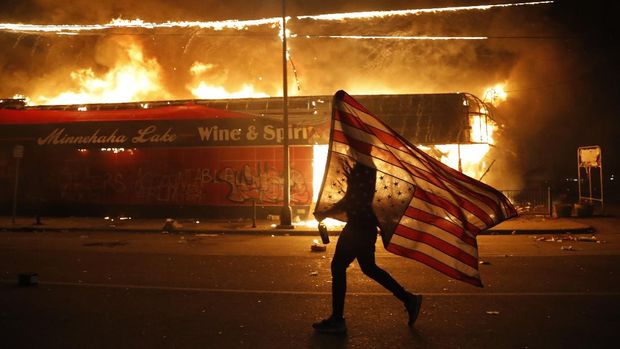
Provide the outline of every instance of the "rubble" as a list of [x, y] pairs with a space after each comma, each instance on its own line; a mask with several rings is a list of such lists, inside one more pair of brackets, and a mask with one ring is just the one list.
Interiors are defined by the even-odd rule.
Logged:
[[605, 243], [605, 241], [600, 240], [599, 241], [595, 235], [581, 236], [574, 236], [570, 234], [566, 234], [561, 237], [557, 236], [546, 237], [542, 236], [532, 236], [536, 241], [545, 242], [556, 242], [560, 243], [568, 241], [583, 242], [588, 242]]

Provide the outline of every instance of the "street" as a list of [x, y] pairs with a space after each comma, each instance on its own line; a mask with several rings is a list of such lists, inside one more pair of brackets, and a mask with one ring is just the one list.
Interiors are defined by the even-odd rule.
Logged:
[[[331, 278], [329, 267], [336, 238], [332, 238], [326, 252], [310, 252], [313, 236], [262, 236], [213, 234], [172, 234], [93, 232], [0, 232], [0, 347], [7, 348], [154, 348], [464, 348], [606, 348], [619, 339], [620, 314], [620, 233], [616, 218], [600, 218], [590, 222], [597, 230], [597, 242], [565, 241], [542, 241], [540, 236], [522, 235], [478, 236], [482, 278], [485, 287], [480, 289], [458, 281], [454, 281], [422, 264], [390, 254], [377, 243], [377, 263], [388, 271], [408, 289], [425, 295], [422, 312], [413, 330], [407, 327], [405, 309], [393, 296], [362, 274], [356, 262], [349, 270], [347, 303], [345, 307], [348, 329], [347, 336], [316, 335], [311, 326], [313, 322], [329, 315]], [[22, 287], [17, 284], [18, 273], [33, 272], [38, 273], [39, 285]]]

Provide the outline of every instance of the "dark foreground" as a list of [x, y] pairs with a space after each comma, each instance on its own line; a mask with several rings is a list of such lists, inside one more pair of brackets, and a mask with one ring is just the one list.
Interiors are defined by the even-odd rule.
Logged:
[[[333, 243], [325, 253], [310, 253], [311, 237], [276, 236], [176, 235], [123, 233], [0, 233], [0, 347], [5, 348], [168, 348], [554, 348], [601, 348], [615, 346], [620, 338], [620, 234], [615, 231], [618, 221], [611, 218], [598, 227], [597, 238], [606, 242], [544, 242], [525, 235], [479, 237], [481, 258], [489, 264], [480, 265], [485, 288], [480, 289], [449, 279], [425, 266], [387, 253], [379, 245], [378, 264], [390, 272], [408, 288], [425, 296], [422, 313], [414, 329], [408, 328], [402, 305], [362, 274], [356, 264], [349, 272], [349, 291], [345, 313], [349, 328], [347, 336], [317, 335], [310, 324], [329, 313], [330, 291], [329, 265]], [[38, 272], [40, 281], [38, 286], [18, 287], [16, 280], [19, 272]]]

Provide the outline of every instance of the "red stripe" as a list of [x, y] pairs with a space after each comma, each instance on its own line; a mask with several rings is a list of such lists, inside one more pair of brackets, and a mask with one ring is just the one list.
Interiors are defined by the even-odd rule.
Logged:
[[[489, 196], [499, 198], [503, 196], [503, 194], [481, 182], [475, 180], [463, 174], [440, 162], [436, 161], [436, 159], [431, 159], [434, 160], [433, 167], [438, 167], [432, 169], [441, 179], [452, 184], [466, 193], [463, 195], [471, 196], [484, 203], [495, 212], [496, 216], [501, 209], [496, 201], [490, 198]], [[465, 182], [477, 188], [477, 189], [486, 193], [480, 193], [463, 185], [458, 180]], [[453, 173], [458, 173], [462, 176], [454, 176]]]
[[367, 127], [368, 125], [363, 122], [358, 118], [351, 114], [346, 113], [341, 111], [337, 111], [335, 114], [335, 119], [350, 126], [354, 127], [368, 133]]
[[430, 233], [420, 230], [416, 230], [402, 225], [398, 225], [395, 231], [396, 234], [408, 239], [426, 244], [434, 248], [448, 256], [460, 261], [465, 264], [475, 269], [478, 269], [478, 259], [455, 246], [445, 241]]
[[393, 135], [364, 122], [357, 117], [351, 114], [344, 112], [340, 111], [335, 114], [336, 119], [351, 126], [355, 127], [368, 133], [374, 134], [379, 140], [385, 144], [397, 149], [406, 148], [408, 147], [396, 137]]
[[432, 193], [426, 191], [418, 187], [414, 192], [414, 197], [421, 200], [429, 203], [443, 208], [455, 217], [456, 217], [465, 223], [465, 228], [471, 233], [475, 236], [480, 232], [480, 229], [467, 220], [464, 216], [460, 208], [456, 205], [451, 202]]
[[[449, 192], [461, 208], [466, 210], [472, 213], [487, 225], [492, 225], [493, 221], [487, 213], [478, 206], [453, 192], [450, 188], [446, 187], [444, 182], [436, 178], [431, 176], [423, 171], [419, 171], [417, 167], [412, 167], [414, 165], [408, 164], [407, 168], [414, 176], [422, 179], [436, 186]], [[467, 218], [460, 214], [456, 216], [467, 221]], [[428, 191], [424, 187], [423, 190]]]
[[343, 102], [350, 105], [352, 107], [363, 111], [368, 114], [370, 114], [370, 111], [369, 111], [362, 105], [356, 100], [349, 95], [344, 91], [343, 90], [339, 90], [335, 95], [334, 100], [334, 104]]
[[464, 242], [472, 246], [476, 245], [475, 239], [468, 235], [466, 233], [463, 227], [457, 225], [449, 221], [442, 217], [437, 216], [413, 207], [408, 207], [405, 213], [406, 216], [411, 218], [425, 223], [430, 224], [451, 234], [460, 239]]
[[408, 249], [402, 246], [391, 243], [385, 249], [395, 254], [416, 260], [433, 268], [455, 279], [466, 282], [478, 287], [482, 287], [483, 286], [480, 279], [469, 276], [419, 251]]
[[448, 190], [444, 183], [430, 173], [410, 163], [403, 161], [406, 165], [406, 167], [414, 176], [424, 180], [444, 190]]
[[395, 167], [402, 168], [402, 166], [397, 158], [391, 153], [375, 146], [369, 143], [364, 142], [359, 140], [352, 137], [348, 137], [346, 133], [334, 129], [333, 140], [342, 143], [347, 144], [357, 151], [361, 153], [384, 161], [389, 163]]

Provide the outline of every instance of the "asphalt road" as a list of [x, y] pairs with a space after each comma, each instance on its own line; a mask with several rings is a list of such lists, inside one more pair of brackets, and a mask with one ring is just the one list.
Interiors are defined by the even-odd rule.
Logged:
[[[422, 312], [414, 330], [407, 327], [404, 309], [395, 298], [363, 275], [355, 263], [349, 271], [347, 304], [345, 309], [349, 330], [346, 336], [317, 335], [312, 331], [311, 323], [327, 315], [330, 309], [330, 280], [329, 265], [334, 243], [323, 253], [309, 252], [312, 238], [295, 236], [253, 236], [91, 233], [0, 233], [0, 348], [395, 348], [608, 348], [620, 340], [620, 234], [618, 220], [608, 220], [599, 225], [598, 243], [573, 241], [545, 242], [533, 236], [480, 236], [479, 240], [484, 288], [478, 288], [452, 280], [419, 263], [389, 254], [378, 245], [377, 261], [407, 288], [425, 295]], [[17, 275], [23, 272], [37, 272], [40, 284], [30, 287], [17, 287]]]

